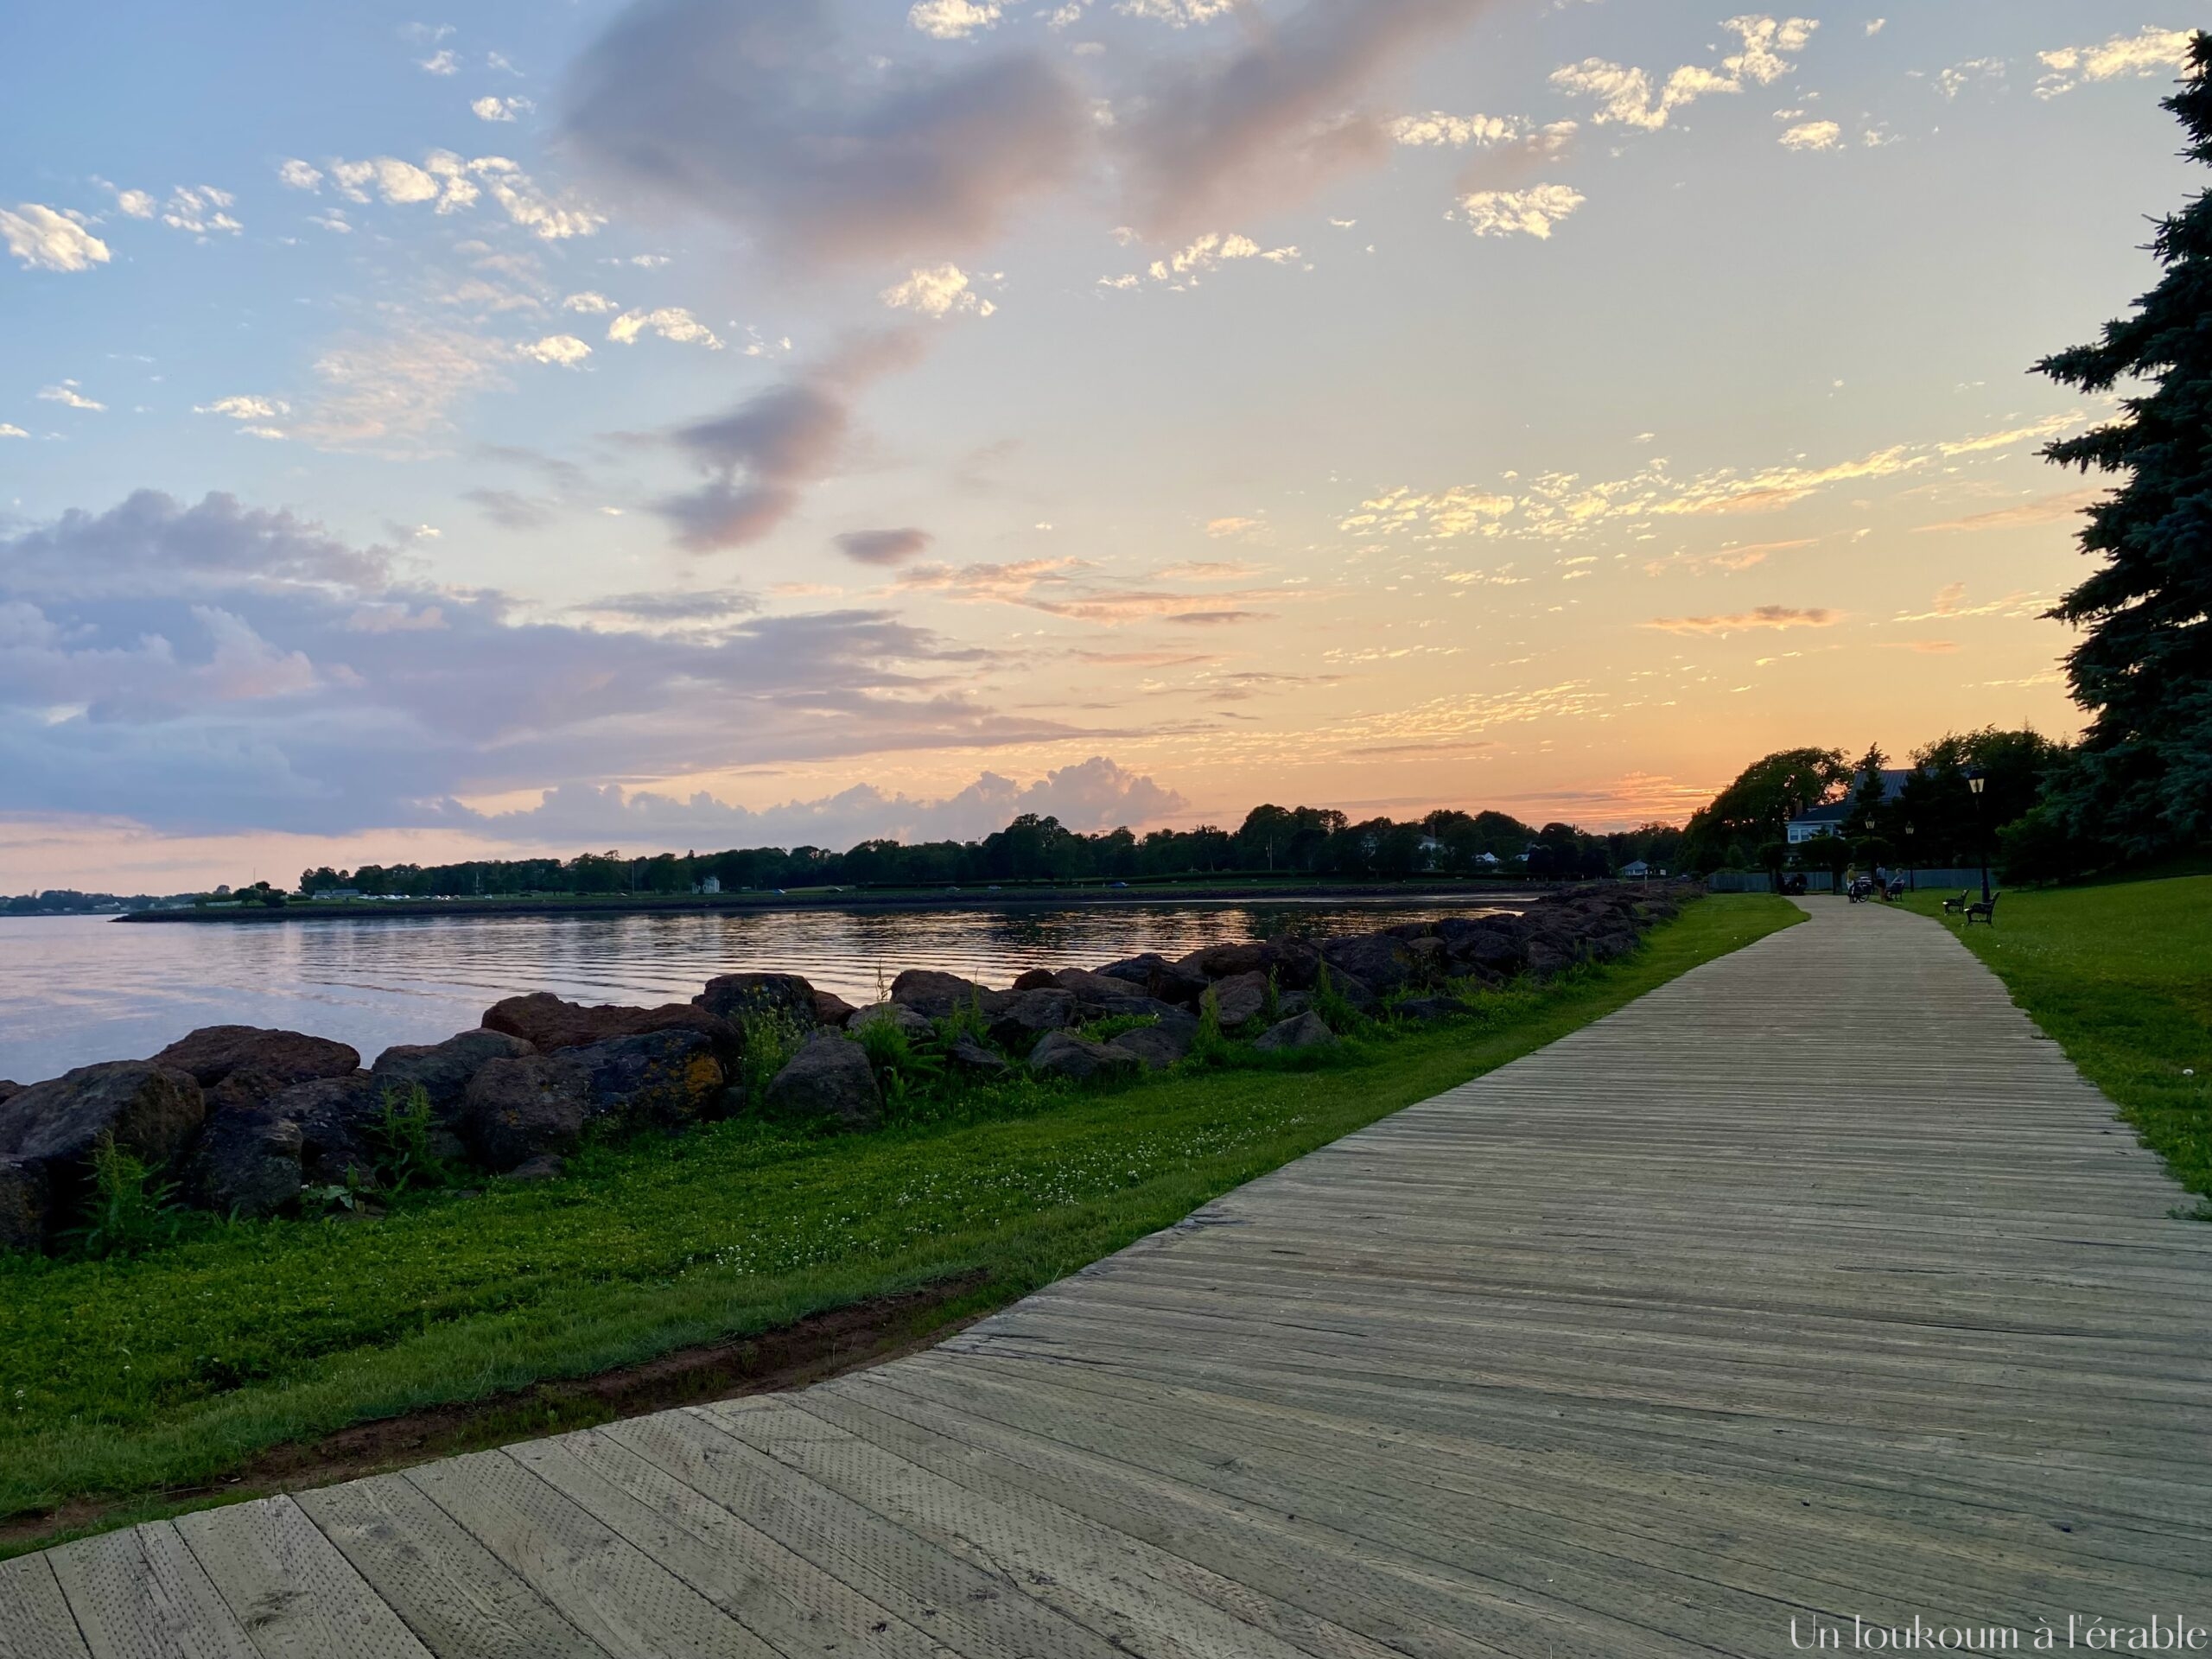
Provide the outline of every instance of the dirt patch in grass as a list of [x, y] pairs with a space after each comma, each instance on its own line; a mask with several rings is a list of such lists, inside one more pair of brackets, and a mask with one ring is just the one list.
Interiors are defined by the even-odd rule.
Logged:
[[0, 1522], [0, 1555], [212, 1504], [324, 1486], [454, 1456], [678, 1407], [801, 1388], [926, 1348], [993, 1310], [1001, 1298], [990, 1293], [990, 1274], [981, 1270], [940, 1280], [912, 1290], [828, 1310], [754, 1335], [674, 1351], [650, 1360], [584, 1377], [548, 1380], [527, 1388], [355, 1424], [315, 1441], [273, 1446], [232, 1475], [200, 1486], [122, 1498], [86, 1497], [41, 1513], [19, 1515]]

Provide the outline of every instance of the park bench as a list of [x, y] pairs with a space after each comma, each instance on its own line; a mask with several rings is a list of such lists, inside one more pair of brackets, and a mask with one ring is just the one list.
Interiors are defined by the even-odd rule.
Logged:
[[1965, 924], [1970, 926], [1977, 918], [1993, 927], [1994, 906], [2002, 893], [1992, 893], [1987, 900], [1971, 903], [1965, 906]]
[[1955, 899], [1947, 899], [1942, 901], [1942, 908], [1945, 914], [1961, 913], [1966, 910], [1970, 901], [1970, 890], [1962, 890]]

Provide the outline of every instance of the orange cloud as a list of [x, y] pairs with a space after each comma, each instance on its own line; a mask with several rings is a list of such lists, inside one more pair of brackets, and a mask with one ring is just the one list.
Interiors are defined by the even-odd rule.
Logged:
[[1827, 607], [1799, 608], [1768, 604], [1746, 612], [1726, 614], [1651, 619], [1642, 626], [1675, 633], [1721, 635], [1755, 629], [1782, 630], [1798, 627], [1827, 627], [1841, 620], [1844, 613]]
[[2035, 525], [2061, 520], [2076, 515], [2103, 499], [2104, 491], [2090, 488], [2058, 493], [2012, 507], [1968, 515], [1951, 520], [1915, 527], [1915, 533], [1973, 531]]

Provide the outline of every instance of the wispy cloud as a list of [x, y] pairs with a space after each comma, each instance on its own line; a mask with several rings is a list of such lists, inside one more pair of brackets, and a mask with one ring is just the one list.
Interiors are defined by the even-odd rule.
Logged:
[[1537, 185], [1523, 190], [1491, 190], [1470, 193], [1459, 198], [1458, 211], [1474, 234], [1484, 237], [1526, 236], [1548, 240], [1554, 227], [1582, 207], [1586, 198], [1568, 186], [1552, 183]]
[[1833, 150], [1843, 148], [1841, 128], [1837, 122], [1831, 120], [1819, 120], [1791, 125], [1781, 134], [1778, 141], [1784, 148], [1803, 151]]
[[44, 386], [36, 395], [40, 400], [54, 403], [75, 410], [87, 411], [105, 411], [108, 406], [83, 394], [77, 380], [68, 379], [59, 384]]
[[960, 40], [995, 27], [1001, 19], [1002, 8], [998, 0], [915, 0], [907, 15], [910, 28], [937, 40]]
[[893, 309], [907, 309], [934, 319], [963, 313], [988, 318], [996, 311], [995, 304], [974, 289], [972, 276], [954, 263], [913, 269], [906, 278], [880, 291], [880, 301]]
[[1681, 634], [1723, 636], [1748, 631], [1830, 627], [1843, 620], [1843, 613], [1825, 607], [1799, 608], [1778, 605], [1766, 605], [1743, 612], [1724, 614], [1654, 618], [1643, 624], [1645, 627]]
[[21, 202], [13, 212], [0, 207], [0, 236], [10, 254], [26, 268], [57, 272], [81, 272], [110, 262], [111, 253], [106, 245], [76, 218], [38, 203]]
[[647, 332], [677, 343], [696, 344], [714, 351], [724, 350], [724, 342], [683, 307], [665, 307], [647, 310], [634, 310], [622, 314], [609, 324], [607, 338], [614, 343], [633, 344]]
[[1994, 509], [1952, 519], [1913, 527], [1916, 533], [1985, 531], [2031, 526], [2071, 519], [2106, 498], [2103, 489], [2091, 488], [2056, 493], [2006, 508]]
[[1744, 16], [1730, 20], [1723, 26], [1738, 36], [1739, 49], [1720, 59], [1718, 66], [1688, 65], [1676, 68], [1659, 83], [1645, 70], [1594, 57], [1555, 71], [1550, 79], [1560, 90], [1591, 99], [1596, 106], [1591, 119], [1597, 124], [1619, 124], [1651, 131], [1667, 126], [1676, 111], [1709, 95], [1741, 93], [1748, 84], [1769, 85], [1787, 73], [1819, 25], [1815, 19]]
[[1894, 446], [1821, 466], [1798, 461], [1747, 471], [1726, 467], [1677, 478], [1662, 458], [1623, 478], [1591, 481], [1566, 473], [1500, 480], [1510, 488], [1459, 486], [1433, 492], [1402, 486], [1366, 499], [1338, 522], [1344, 531], [1378, 536], [1408, 535], [1437, 541], [1472, 535], [1572, 540], [1621, 522], [1648, 524], [1669, 518], [1752, 514], [1782, 510], [1845, 484], [1902, 478], [1924, 473], [1947, 461], [1988, 457], [2058, 435], [2080, 425], [2083, 416], [2075, 410], [2020, 425], [1954, 440]]
[[2193, 32], [2184, 29], [2168, 30], [2145, 24], [2134, 36], [2114, 35], [2099, 45], [2062, 48], [2037, 54], [2047, 72], [2037, 83], [2036, 96], [2047, 99], [2063, 95], [2084, 82], [2096, 82], [2126, 77], [2147, 77], [2181, 68], [2186, 62]]

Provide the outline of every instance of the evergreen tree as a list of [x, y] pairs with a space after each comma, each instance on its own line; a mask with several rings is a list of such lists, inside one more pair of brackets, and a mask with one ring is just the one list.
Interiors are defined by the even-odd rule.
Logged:
[[[2101, 341], [2045, 358], [2037, 371], [2089, 393], [2105, 393], [2126, 378], [2145, 389], [2122, 400], [2123, 417], [2044, 451], [2050, 461], [2119, 476], [2114, 493], [2088, 512], [2080, 542], [2103, 563], [2049, 613], [2085, 631], [2068, 661], [2073, 696], [2092, 716], [2072, 769], [2051, 804], [2075, 835], [2098, 837], [2135, 856], [2212, 836], [2212, 190], [2159, 222], [2152, 248], [2165, 275], [2128, 317], [2107, 325]], [[2164, 102], [2188, 132], [2187, 157], [2212, 166], [2212, 35], [2196, 34], [2179, 92]]]

